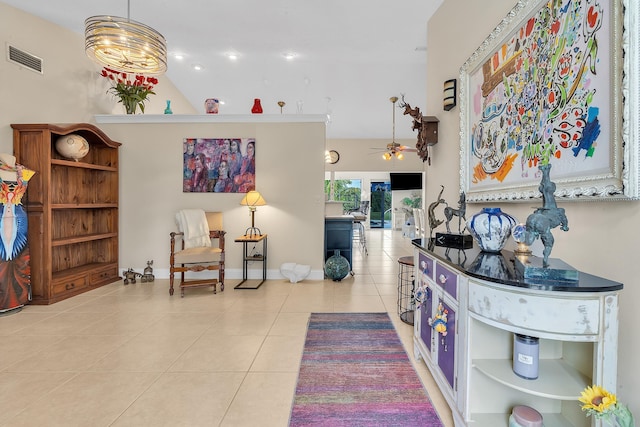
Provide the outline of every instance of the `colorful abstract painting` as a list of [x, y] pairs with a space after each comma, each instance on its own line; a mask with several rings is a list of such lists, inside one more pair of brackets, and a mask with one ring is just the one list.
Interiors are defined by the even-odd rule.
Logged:
[[184, 138], [183, 143], [183, 192], [245, 193], [255, 189], [255, 139], [247, 138]]
[[[611, 140], [619, 124], [611, 113], [617, 107], [613, 84], [615, 72], [616, 51], [611, 48], [613, 42], [612, 29], [614, 25], [612, 5], [606, 0], [538, 0], [518, 3], [521, 10], [511, 13], [509, 30], [498, 28], [492, 35], [492, 39], [485, 43], [463, 67], [461, 80], [464, 80], [463, 136], [462, 144], [463, 158], [462, 190], [471, 195], [469, 201], [480, 199], [513, 199], [534, 197], [540, 179], [539, 164], [552, 163], [552, 179], [557, 182], [580, 182], [578, 191], [584, 193], [592, 176], [596, 180], [613, 178], [616, 173], [618, 152]], [[621, 188], [606, 190], [615, 193]]]

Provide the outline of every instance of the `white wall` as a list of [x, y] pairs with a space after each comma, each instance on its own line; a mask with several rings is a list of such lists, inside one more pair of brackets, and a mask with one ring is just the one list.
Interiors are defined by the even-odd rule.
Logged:
[[[568, 232], [554, 230], [555, 243], [551, 256], [561, 259], [578, 269], [624, 283], [624, 289], [621, 293], [619, 317], [620, 323], [618, 361], [618, 398], [628, 406], [640, 418], [640, 369], [637, 364], [637, 356], [640, 352], [640, 312], [634, 304], [640, 300], [640, 289], [637, 285], [637, 246], [640, 235], [640, 202], [559, 202], [560, 207], [565, 208], [570, 228]], [[428, 23], [427, 76], [427, 115], [436, 115], [439, 119], [439, 142], [432, 152], [432, 166], [427, 169], [427, 184], [425, 206], [434, 201], [440, 190], [440, 184], [445, 185], [444, 198], [449, 202], [457, 200], [459, 185], [459, 111], [457, 107], [448, 112], [442, 111], [442, 85], [445, 80], [459, 77], [460, 67], [515, 4], [515, 0], [446, 0]], [[534, 208], [541, 204], [532, 202], [521, 204], [508, 203], [492, 204], [524, 221]], [[469, 214], [479, 211], [484, 205], [471, 204], [466, 207]]]
[[[255, 225], [268, 235], [268, 277], [279, 277], [279, 266], [286, 261], [311, 265], [316, 279], [322, 279], [323, 256], [324, 192], [324, 151], [325, 123], [261, 123], [207, 124], [199, 123], [163, 124], [118, 124], [100, 125], [111, 138], [123, 144], [120, 149], [120, 266], [141, 269], [149, 259], [154, 259], [154, 273], [159, 277], [168, 277], [168, 263], [169, 233], [175, 230], [174, 215], [181, 208], [196, 208], [224, 212], [224, 227], [226, 232], [226, 271], [228, 279], [241, 277], [242, 245], [232, 240], [242, 235], [251, 224], [248, 208], [239, 204], [244, 194], [182, 193], [183, 138], [226, 137], [256, 138], [256, 188], [265, 198], [268, 205], [256, 208]], [[252, 278], [261, 275], [261, 264], [250, 265]]]

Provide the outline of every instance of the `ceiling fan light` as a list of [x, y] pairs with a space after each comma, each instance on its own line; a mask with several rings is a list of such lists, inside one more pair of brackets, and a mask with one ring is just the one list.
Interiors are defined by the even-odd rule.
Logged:
[[393, 157], [392, 156], [389, 152], [385, 152], [384, 154], [383, 152], [382, 158], [385, 160], [389, 160]]
[[395, 154], [397, 159], [399, 160], [403, 160], [404, 158], [404, 154], [401, 152], [396, 152]]
[[117, 71], [155, 75], [163, 74], [167, 69], [167, 50], [164, 36], [149, 26], [130, 19], [105, 15], [91, 16], [85, 20], [85, 51], [88, 57], [102, 65], [107, 66]]

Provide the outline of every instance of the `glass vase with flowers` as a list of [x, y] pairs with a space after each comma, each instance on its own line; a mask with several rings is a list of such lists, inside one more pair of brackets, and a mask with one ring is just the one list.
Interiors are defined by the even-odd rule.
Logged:
[[105, 66], [99, 75], [111, 81], [112, 86], [106, 91], [117, 97], [119, 103], [122, 103], [127, 114], [135, 114], [138, 107], [143, 114], [146, 106], [145, 105], [149, 95], [155, 95], [154, 86], [158, 84], [158, 78], [151, 76], [145, 76], [141, 74], [132, 74], [111, 69]]

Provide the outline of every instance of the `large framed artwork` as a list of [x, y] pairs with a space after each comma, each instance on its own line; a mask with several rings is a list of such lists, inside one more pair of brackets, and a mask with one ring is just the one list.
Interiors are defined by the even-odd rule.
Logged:
[[184, 138], [183, 143], [183, 192], [245, 193], [255, 189], [255, 139], [247, 138]]
[[540, 165], [548, 162], [552, 165], [550, 178], [557, 184], [556, 197], [567, 200], [637, 199], [639, 195], [639, 133], [638, 80], [640, 76], [638, 56], [638, 1], [629, 9], [629, 0], [520, 0], [462, 67], [460, 75], [460, 105], [461, 191], [466, 192], [466, 202], [503, 201], [523, 201], [539, 197]]

